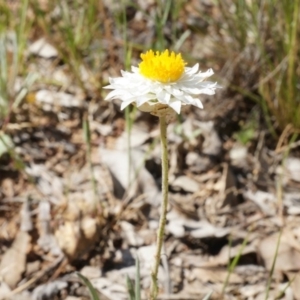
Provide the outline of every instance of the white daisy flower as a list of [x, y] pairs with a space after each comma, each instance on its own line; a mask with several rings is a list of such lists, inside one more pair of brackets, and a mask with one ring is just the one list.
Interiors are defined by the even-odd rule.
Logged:
[[154, 52], [151, 50], [141, 55], [142, 62], [136, 67], [132, 66], [132, 72], [121, 71], [122, 77], [113, 78], [109, 78], [110, 84], [104, 88], [113, 90], [107, 96], [105, 100], [119, 99], [122, 101], [121, 110], [131, 104], [136, 105], [140, 110], [148, 112], [157, 116], [160, 116], [174, 111], [179, 114], [183, 105], [193, 105], [199, 108], [203, 108], [201, 101], [196, 97], [200, 94], [206, 94], [210, 95], [215, 94], [215, 89], [219, 87], [216, 83], [204, 80], [213, 74], [212, 68], [204, 72], [199, 71], [199, 66], [197, 63], [193, 68], [185, 67], [186, 63], [182, 58], [180, 54], [170, 53], [168, 49], [163, 52]]

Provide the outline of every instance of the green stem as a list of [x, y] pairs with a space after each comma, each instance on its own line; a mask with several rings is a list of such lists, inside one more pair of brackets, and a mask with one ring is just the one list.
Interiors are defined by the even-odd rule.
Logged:
[[162, 197], [161, 212], [158, 231], [157, 232], [157, 246], [153, 265], [151, 274], [151, 278], [150, 299], [155, 300], [157, 297], [158, 291], [157, 280], [157, 276], [160, 263], [161, 251], [164, 239], [164, 232], [165, 228], [167, 211], [168, 207], [168, 161], [167, 138], [167, 125], [166, 118], [167, 117], [163, 116], [159, 118], [160, 122], [161, 145], [162, 171]]

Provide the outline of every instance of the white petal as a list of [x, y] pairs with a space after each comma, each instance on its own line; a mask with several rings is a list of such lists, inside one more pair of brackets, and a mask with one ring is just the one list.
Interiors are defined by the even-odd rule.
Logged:
[[196, 74], [199, 68], [199, 64], [198, 63], [196, 64], [191, 68], [188, 68], [190, 67], [185, 68], [186, 72], [186, 74], [191, 75], [195, 74], [195, 72]]
[[181, 106], [181, 101], [175, 101], [173, 102], [172, 102], [168, 105], [173, 109], [174, 109], [177, 114], [180, 114]]
[[201, 101], [199, 99], [195, 99], [194, 104], [192, 104], [201, 109], [203, 109], [203, 105]]
[[201, 71], [197, 74], [197, 78], [204, 79], [213, 75], [214, 73], [212, 69], [209, 69], [205, 72], [201, 72]]
[[135, 97], [131, 93], [123, 89], [116, 89], [112, 91], [106, 96], [105, 100], [118, 99], [120, 99], [124, 101], [130, 100], [128, 99]]
[[201, 89], [197, 88], [183, 88], [186, 93], [187, 91], [187, 93], [196, 95], [201, 93]]
[[142, 105], [150, 100], [152, 100], [156, 98], [155, 95], [151, 94], [147, 94], [147, 95], [140, 96], [136, 101], [137, 107], [141, 106]]
[[188, 94], [186, 92], [185, 94], [178, 96], [174, 98], [175, 101], [178, 100], [182, 102], [182, 103], [189, 104], [193, 104], [194, 100], [194, 98]]
[[205, 89], [201, 89], [199, 93], [197, 94], [204, 94], [211, 95], [215, 94], [215, 89], [211, 89], [207, 88]]
[[139, 68], [134, 66], [131, 66], [131, 68], [132, 72], [137, 73], [139, 73]]
[[110, 92], [109, 92], [105, 98], [105, 100], [109, 100], [115, 98], [119, 96], [120, 92], [119, 90], [114, 90]]
[[218, 87], [218, 86], [216, 82], [207, 81], [205, 81], [200, 83], [199, 82], [198, 87], [209, 88], [214, 88]]
[[166, 92], [165, 90], [161, 90], [160, 92], [156, 94], [157, 98], [158, 101], [163, 104], [169, 104], [170, 99], [171, 97], [170, 93]]
[[122, 110], [132, 103], [133, 101], [134, 103], [134, 99], [130, 99], [132, 100], [124, 101], [121, 103], [121, 108], [120, 109]]

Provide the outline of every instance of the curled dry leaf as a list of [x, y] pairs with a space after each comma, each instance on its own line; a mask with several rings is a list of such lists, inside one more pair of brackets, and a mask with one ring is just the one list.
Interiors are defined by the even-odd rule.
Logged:
[[30, 205], [28, 199], [26, 199], [23, 204], [20, 214], [21, 220], [21, 224], [20, 229], [25, 232], [31, 231], [33, 228], [32, 219], [31, 221], [31, 216]]
[[263, 212], [266, 215], [272, 216], [275, 215], [277, 207], [276, 202], [277, 200], [274, 194], [271, 194], [271, 193], [258, 190], [254, 192], [250, 190], [246, 190], [245, 192], [244, 190], [244, 197], [256, 203], [258, 206]]
[[54, 255], [60, 255], [61, 251], [56, 241], [51, 229], [51, 223], [50, 225], [51, 218], [50, 209], [51, 211], [50, 203], [47, 201], [40, 201], [38, 208], [38, 225], [37, 223], [39, 234], [39, 238], [37, 242], [40, 247], [46, 252], [50, 252]]
[[173, 188], [185, 191], [186, 192], [194, 193], [198, 191], [199, 191], [200, 187], [199, 183], [195, 180], [187, 176], [183, 175], [178, 177], [173, 181], [172, 186]]
[[279, 179], [283, 186], [295, 186], [297, 190], [298, 189], [300, 180], [300, 159], [296, 157], [288, 157], [285, 159], [283, 159], [282, 163], [276, 168], [275, 172], [278, 176]]
[[230, 149], [229, 154], [230, 160], [232, 164], [233, 165], [240, 168], [244, 168], [247, 167], [248, 162], [247, 161], [248, 150], [246, 146], [243, 146], [239, 144], [236, 144]]
[[195, 238], [199, 238], [216, 237], [221, 237], [225, 236], [230, 233], [230, 229], [228, 228], [220, 228], [215, 226], [211, 224], [206, 221], [200, 221], [198, 226], [200, 226], [198, 228], [190, 231], [190, 235]]
[[227, 205], [232, 206], [230, 207], [235, 206], [239, 203], [237, 195], [235, 192], [237, 189], [237, 181], [235, 176], [228, 164], [224, 165], [223, 175], [220, 182], [221, 184], [219, 192], [219, 196], [222, 204], [221, 207], [223, 207]]
[[78, 258], [88, 252], [97, 239], [99, 234], [100, 220], [98, 217], [92, 217], [88, 212], [88, 208], [83, 204], [80, 208], [77, 203], [69, 202], [66, 210], [63, 214], [58, 227], [55, 232], [55, 236], [58, 244], [61, 249], [67, 256], [71, 260]]
[[59, 291], [67, 287], [68, 286], [67, 282], [61, 280], [57, 280], [57, 281], [50, 282], [39, 286], [33, 290], [32, 297], [33, 300], [52, 299], [57, 295]]
[[120, 225], [124, 234], [125, 238], [130, 246], [140, 246], [144, 244], [144, 242], [143, 238], [136, 233], [133, 225], [125, 221], [121, 221], [120, 224]]

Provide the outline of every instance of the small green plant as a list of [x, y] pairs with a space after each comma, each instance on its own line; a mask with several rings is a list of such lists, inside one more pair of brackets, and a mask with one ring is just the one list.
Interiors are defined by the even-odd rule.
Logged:
[[297, 84], [300, 73], [297, 63], [300, 57], [299, 53], [300, 15], [299, 7], [300, 3], [299, 0], [291, 1], [284, 0], [282, 1], [275, 1], [277, 6], [274, 6], [274, 0], [265, 4], [264, 8], [268, 13], [267, 33], [272, 44], [268, 45], [265, 41], [263, 45], [263, 66], [259, 84], [259, 90], [263, 98], [266, 102], [270, 110], [275, 117], [279, 127], [283, 131], [290, 123], [296, 129], [300, 129], [300, 99], [299, 88]]
[[[11, 109], [17, 107], [25, 96], [29, 88], [34, 82], [37, 79], [36, 74], [31, 74], [26, 76], [26, 70], [23, 70], [24, 54], [24, 50], [27, 42], [28, 32], [30, 31], [32, 24], [26, 16], [28, 5], [28, 0], [24, 0], [16, 11], [11, 11], [8, 4], [0, 3], [0, 13], [1, 11], [0, 24], [0, 119], [7, 116]], [[26, 77], [23, 84], [19, 90], [15, 91], [15, 85], [16, 79], [20, 72]]]
[[[20, 3], [19, 9], [11, 10], [8, 5], [8, 3], [1, 3], [0, 6], [0, 127], [3, 131], [0, 131], [0, 158], [4, 153], [9, 153], [14, 160], [16, 169], [23, 169], [23, 164], [19, 158], [14, 152], [14, 145], [12, 140], [6, 130], [7, 125], [9, 124], [11, 115], [20, 104], [25, 97], [33, 83], [37, 80], [37, 74], [33, 73], [26, 75], [26, 71], [23, 67], [24, 57], [24, 51], [27, 41], [28, 32], [31, 28], [31, 24], [26, 15], [29, 1], [25, 0]], [[25, 79], [22, 82], [20, 87], [16, 90], [16, 84], [17, 78], [21, 73]]]
[[[250, 96], [261, 105], [268, 124], [273, 135], [283, 131], [286, 127], [292, 125], [295, 130], [300, 129], [300, 97], [298, 79], [300, 74], [297, 63], [300, 57], [299, 47], [300, 31], [300, 1], [278, 0], [249, 1], [244, 0], [216, 0], [215, 2], [221, 13], [221, 17], [218, 21], [212, 20], [219, 29], [220, 39], [228, 50], [226, 54], [228, 60], [231, 55], [232, 66], [235, 70], [235, 77], [232, 83], [232, 89], [240, 91], [244, 95]], [[224, 42], [224, 38], [230, 37], [230, 43]]]
[[37, 79], [37, 74], [33, 73], [27, 75], [18, 91], [15, 90], [15, 84], [19, 71], [19, 51], [17, 34], [13, 31], [5, 31], [0, 33], [0, 126], [3, 130], [0, 134], [0, 157], [5, 153], [10, 153], [16, 160], [20, 160], [13, 154], [13, 143], [10, 137], [6, 131], [6, 127], [10, 121], [11, 113], [18, 107], [32, 85]]
[[[138, 258], [137, 258], [135, 263], [136, 269], [135, 283], [134, 284], [131, 280], [127, 275], [126, 280], [128, 295], [129, 300], [141, 300], [140, 279], [140, 264]], [[100, 300], [97, 290], [96, 290], [88, 279], [83, 275], [78, 272], [77, 271], [77, 276], [82, 280], [84, 284], [88, 289], [90, 296], [91, 300]]]
[[245, 145], [246, 145], [254, 139], [257, 134], [258, 124], [258, 117], [259, 117], [256, 110], [253, 110], [250, 114], [249, 118], [245, 122], [241, 123], [241, 127], [239, 131], [234, 134], [234, 137], [240, 144]]
[[58, 49], [60, 56], [70, 69], [81, 88], [88, 93], [88, 89], [85, 83], [86, 79], [84, 74], [88, 74], [88, 81], [93, 89], [96, 91], [100, 89], [101, 81], [97, 77], [99, 73], [101, 61], [100, 59], [102, 50], [101, 9], [103, 8], [101, 2], [94, 0], [83, 1], [77, 0], [73, 1], [57, 0], [48, 3], [47, 8], [42, 8], [37, 0], [31, 0], [30, 4], [36, 16], [36, 25], [42, 29], [47, 37], [54, 45]]

